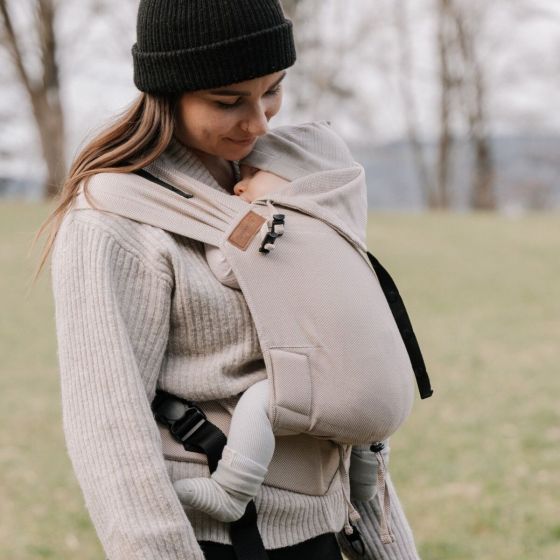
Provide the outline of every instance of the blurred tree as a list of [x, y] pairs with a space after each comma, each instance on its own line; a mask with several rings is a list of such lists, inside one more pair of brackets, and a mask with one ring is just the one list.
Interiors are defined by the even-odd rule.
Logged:
[[365, 53], [376, 24], [374, 9], [365, 9], [359, 18], [355, 18], [345, 4], [339, 0], [281, 0], [285, 15], [294, 22], [294, 30], [298, 60], [294, 67], [290, 69], [290, 78], [287, 84], [289, 92], [287, 113], [294, 120], [339, 119], [353, 129], [356, 136], [370, 135], [373, 124], [373, 106], [371, 93], [356, 87], [356, 70], [360, 68], [360, 54]]
[[43, 156], [47, 169], [47, 177], [45, 183], [45, 194], [49, 197], [55, 195], [66, 174], [65, 155], [65, 136], [64, 117], [60, 94], [59, 67], [57, 61], [57, 43], [54, 26], [58, 3], [54, 0], [35, 0], [33, 6], [33, 37], [36, 47], [35, 63], [39, 66], [39, 76], [35, 77], [24, 59], [24, 49], [15, 27], [11, 12], [6, 0], [0, 0], [0, 23], [2, 30], [0, 37], [0, 44], [7, 49], [17, 77], [27, 94], [30, 102], [34, 120], [39, 136]]
[[482, 210], [496, 210], [495, 175], [495, 167], [490, 134], [487, 82], [487, 69], [477, 49], [477, 43], [480, 39], [481, 22], [484, 21], [486, 5], [480, 2], [472, 2], [456, 1], [449, 2], [450, 14], [456, 26], [457, 34], [457, 46], [462, 65], [458, 85], [462, 101], [460, 105], [463, 109], [469, 128], [469, 136], [473, 154], [474, 164], [474, 170], [470, 195], [470, 204], [473, 209]]
[[453, 72], [453, 34], [451, 16], [451, 0], [437, 0], [437, 48], [439, 72], [439, 132], [436, 177], [437, 198], [435, 207], [449, 209], [450, 203], [449, 189], [450, 175], [452, 168], [452, 150], [454, 138], [451, 125], [453, 107], [453, 91], [456, 84], [456, 78]]
[[408, 0], [395, 0], [393, 5], [394, 11], [394, 21], [397, 33], [398, 67], [398, 84], [403, 110], [407, 138], [411, 148], [414, 162], [424, 202], [430, 209], [439, 206], [437, 194], [433, 188], [433, 175], [420, 137], [417, 99], [414, 92], [413, 61], [411, 42], [411, 32], [409, 24]]
[[[452, 203], [449, 190], [452, 178], [454, 137], [460, 129], [466, 129], [473, 156], [473, 168], [470, 192], [470, 206], [475, 209], [495, 210], [496, 206], [494, 161], [490, 136], [489, 98], [487, 76], [491, 69], [479, 52], [484, 30], [480, 22], [486, 17], [487, 5], [480, 1], [450, 0], [432, 0], [434, 47], [435, 84], [437, 91], [435, 116], [437, 143], [435, 163], [430, 164], [419, 134], [417, 92], [414, 86], [413, 55], [411, 40], [414, 31], [409, 27], [408, 0], [394, 0], [395, 27], [398, 40], [399, 59], [398, 64], [399, 84], [408, 141], [412, 148], [417, 173], [426, 205], [430, 208], [449, 209]], [[415, 31], [420, 24], [415, 20]]]
[[[7, 91], [21, 87], [29, 100], [29, 110], [25, 103], [9, 107], [12, 119], [16, 118], [23, 122], [30, 117], [36, 131], [47, 173], [44, 182], [44, 196], [51, 197], [56, 194], [67, 173], [66, 161], [68, 136], [65, 125], [68, 119], [68, 111], [62, 103], [61, 90], [82, 80], [88, 73], [92, 73], [102, 82], [101, 73], [112, 68], [117, 60], [129, 58], [132, 65], [130, 49], [134, 38], [134, 22], [139, 0], [125, 0], [119, 4], [119, 10], [107, 0], [0, 0], [0, 55], [7, 54], [9, 69], [1, 68], [2, 104], [10, 103], [11, 94]], [[94, 49], [97, 55], [94, 66], [91, 54]]]

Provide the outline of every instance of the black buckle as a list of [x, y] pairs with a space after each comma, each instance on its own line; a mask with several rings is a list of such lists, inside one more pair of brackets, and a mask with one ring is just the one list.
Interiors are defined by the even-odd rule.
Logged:
[[156, 390], [156, 396], [152, 403], [152, 409], [155, 419], [165, 424], [176, 441], [183, 443], [197, 431], [208, 420], [203, 411], [191, 402], [161, 390]]
[[375, 442], [370, 446], [370, 450], [375, 453], [378, 453], [383, 450], [385, 446], [384, 445], [382, 442]]
[[355, 553], [356, 552], [359, 556], [364, 556], [366, 551], [365, 546], [361, 534], [358, 530], [354, 524], [350, 523], [351, 528], [352, 527], [353, 531], [350, 535], [345, 532], [343, 532], [349, 544]]
[[274, 231], [269, 231], [266, 235], [261, 244], [259, 251], [265, 254], [269, 253], [276, 240], [280, 235]]
[[283, 235], [283, 231], [277, 232], [275, 228], [278, 226], [285, 226], [285, 214], [274, 214], [272, 218], [272, 223], [267, 233], [260, 246], [259, 251], [265, 254], [268, 254], [272, 248], [277, 238]]

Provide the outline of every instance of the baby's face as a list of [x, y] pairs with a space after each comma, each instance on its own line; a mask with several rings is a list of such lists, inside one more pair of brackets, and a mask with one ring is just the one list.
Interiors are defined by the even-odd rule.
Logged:
[[240, 168], [241, 180], [235, 185], [233, 190], [234, 194], [251, 203], [254, 199], [279, 190], [291, 183], [287, 180], [282, 178], [272, 173], [264, 171], [241, 163]]

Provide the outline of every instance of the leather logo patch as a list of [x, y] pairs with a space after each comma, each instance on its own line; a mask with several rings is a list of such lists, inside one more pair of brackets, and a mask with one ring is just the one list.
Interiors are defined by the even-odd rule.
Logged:
[[244, 251], [246, 250], [254, 237], [266, 221], [264, 217], [250, 210], [239, 223], [229, 236], [228, 241], [235, 246]]

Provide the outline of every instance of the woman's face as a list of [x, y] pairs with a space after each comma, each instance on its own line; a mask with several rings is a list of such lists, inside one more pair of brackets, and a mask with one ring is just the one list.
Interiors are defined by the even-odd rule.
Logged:
[[257, 138], [267, 132], [269, 120], [279, 111], [282, 101], [282, 89], [281, 82], [286, 74], [284, 70], [269, 75], [219, 88], [184, 93], [179, 100], [176, 117], [176, 134], [180, 141], [191, 148], [232, 161], [242, 159], [251, 152]]

